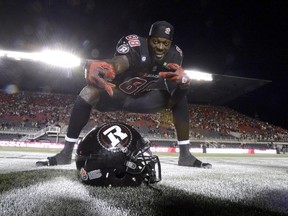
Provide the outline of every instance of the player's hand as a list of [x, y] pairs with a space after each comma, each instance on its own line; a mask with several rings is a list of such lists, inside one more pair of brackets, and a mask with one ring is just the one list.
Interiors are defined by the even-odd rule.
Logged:
[[115, 78], [115, 71], [114, 67], [110, 64], [104, 61], [100, 61], [92, 60], [87, 63], [87, 65], [85, 69], [85, 77], [88, 84], [96, 85], [98, 87], [105, 89], [107, 93], [111, 96], [113, 96], [113, 88], [116, 86], [110, 82], [108, 82]]
[[183, 75], [184, 73], [184, 69], [179, 65], [174, 63], [170, 63], [166, 65], [167, 69], [172, 70], [174, 71], [172, 72], [160, 72], [159, 75], [164, 78], [170, 80], [176, 80], [180, 79]]
[[174, 63], [170, 63], [166, 65], [167, 69], [172, 70], [174, 71], [172, 72], [160, 72], [159, 75], [160, 76], [168, 80], [171, 80], [176, 82], [180, 87], [180, 88], [184, 89], [189, 88], [189, 87], [191, 84], [191, 80], [188, 76], [184, 71], [184, 69], [179, 65]]

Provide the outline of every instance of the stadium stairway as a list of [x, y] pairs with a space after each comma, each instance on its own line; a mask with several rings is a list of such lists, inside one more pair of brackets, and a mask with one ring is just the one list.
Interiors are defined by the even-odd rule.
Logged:
[[22, 141], [35, 140], [44, 135], [50, 133], [55, 134], [59, 134], [60, 132], [60, 128], [57, 126], [49, 126], [45, 128], [38, 131], [34, 133], [31, 133], [19, 139], [21, 140], [18, 141]]

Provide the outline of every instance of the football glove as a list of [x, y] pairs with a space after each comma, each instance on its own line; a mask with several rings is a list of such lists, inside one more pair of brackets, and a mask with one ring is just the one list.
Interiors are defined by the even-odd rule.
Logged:
[[173, 72], [160, 72], [159, 75], [161, 77], [165, 78], [165, 79], [174, 81], [181, 87], [179, 88], [185, 89], [189, 88], [189, 87], [191, 84], [191, 80], [188, 76], [184, 71], [184, 69], [179, 65], [174, 63], [170, 63], [164, 66], [166, 67], [170, 70], [173, 70]]
[[85, 68], [85, 78], [88, 84], [91, 84], [100, 88], [102, 88], [111, 96], [113, 96], [113, 88], [116, 86], [110, 81], [115, 78], [115, 71], [114, 67], [110, 64], [104, 61], [99, 61], [93, 60], [88, 62]]

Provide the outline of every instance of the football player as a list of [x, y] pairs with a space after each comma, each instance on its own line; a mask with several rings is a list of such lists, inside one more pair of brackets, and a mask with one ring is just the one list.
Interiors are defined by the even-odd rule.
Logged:
[[174, 32], [174, 27], [169, 23], [165, 21], [157, 21], [151, 25], [148, 38], [141, 37], [135, 34], [125, 36], [118, 42], [115, 55], [112, 59], [98, 60], [91, 60], [87, 62], [85, 73], [87, 84], [82, 90], [79, 95], [72, 110], [67, 133], [65, 139], [65, 144], [61, 152], [52, 157], [48, 157], [48, 165], [57, 165], [70, 164], [73, 148], [78, 139], [80, 132], [89, 120], [92, 107], [102, 112], [117, 111], [125, 111], [137, 113], [153, 113], [158, 112], [162, 109], [171, 109], [173, 115], [173, 119], [176, 131], [180, 154], [179, 155], [178, 165], [183, 166], [206, 168], [210, 168], [213, 166], [208, 163], [203, 163], [191, 154], [189, 150], [190, 146], [189, 135], [189, 119], [188, 106], [186, 96], [187, 89], [191, 83], [181, 66], [183, 58], [182, 50], [177, 46], [172, 44]]

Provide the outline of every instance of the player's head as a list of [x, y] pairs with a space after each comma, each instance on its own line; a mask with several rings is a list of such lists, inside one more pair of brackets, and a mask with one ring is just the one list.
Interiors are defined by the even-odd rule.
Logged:
[[154, 23], [151, 26], [149, 33], [148, 43], [149, 45], [149, 49], [154, 59], [154, 60], [159, 61], [163, 60], [169, 49], [170, 49], [173, 38], [174, 32], [174, 27], [169, 23], [165, 21], [158, 21]]

